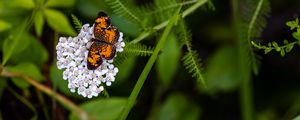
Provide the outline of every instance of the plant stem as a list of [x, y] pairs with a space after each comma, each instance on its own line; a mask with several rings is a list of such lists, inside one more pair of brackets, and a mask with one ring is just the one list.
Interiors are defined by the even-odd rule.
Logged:
[[38, 116], [38, 112], [37, 111], [31, 103], [24, 97], [20, 95], [10, 87], [9, 86], [7, 87], [8, 91], [9, 91], [18, 99], [26, 106], [34, 113], [34, 116], [30, 119], [33, 120], [37, 120]]
[[131, 94], [128, 99], [128, 101], [121, 115], [121, 120], [125, 120], [127, 117], [131, 109], [134, 105], [137, 97], [148, 75], [151, 69], [155, 62], [159, 52], [163, 46], [171, 30], [171, 29], [173, 26], [177, 21], [179, 17], [179, 13], [181, 9], [181, 6], [180, 6], [174, 15], [170, 20], [170, 21], [167, 26], [162, 35], [162, 36], [158, 42], [154, 51], [147, 63], [140, 76]]
[[4, 67], [1, 66], [1, 72], [0, 76], [7, 77], [14, 77], [21, 78], [28, 82], [30, 84], [35, 87], [39, 90], [52, 97], [53, 97], [65, 107], [71, 111], [73, 111], [77, 113], [75, 114], [79, 116], [79, 118], [83, 118], [81, 119], [87, 118], [87, 113], [84, 111], [74, 103], [65, 97], [57, 93], [56, 93], [49, 88], [37, 82], [37, 80], [35, 80], [29, 77], [22, 74], [17, 73], [13, 72], [6, 71]]
[[[242, 81], [241, 87], [240, 90], [240, 101], [242, 116], [243, 120], [253, 120], [253, 114], [254, 116], [253, 109], [253, 102], [252, 91], [251, 84], [252, 86], [251, 77], [251, 66], [249, 66], [248, 61], [250, 59], [248, 54], [244, 54], [247, 53], [248, 53], [247, 48], [245, 48], [245, 41], [246, 42], [247, 42], [243, 37], [240, 28], [241, 28], [240, 24], [241, 20], [239, 14], [240, 16], [239, 9], [238, 0], [232, 0], [233, 18], [233, 25], [234, 25], [237, 38], [237, 49], [238, 49], [237, 53], [238, 57], [237, 56], [238, 62], [238, 72], [240, 73], [240, 77], [239, 77]], [[250, 47], [248, 46], [246, 46], [246, 47]]]
[[[169, 22], [169, 20], [167, 20], [163, 22], [158, 25], [154, 26], [152, 31], [146, 31], [141, 34], [136, 38], [129, 43], [134, 43], [134, 44], [139, 42], [147, 37], [154, 31], [160, 30], [161, 29], [165, 27], [166, 27]], [[188, 15], [190, 14], [198, 8], [207, 2], [209, 1], [207, 0], [198, 0], [198, 2], [193, 5], [184, 11], [183, 10], [182, 17], [183, 18], [184, 18]]]
[[48, 108], [46, 105], [44, 97], [42, 93], [40, 93], [42, 92], [37, 89], [35, 89], [36, 91], [37, 96], [39, 101], [42, 106], [46, 106], [47, 107], [44, 107], [42, 108], [44, 113], [45, 117], [46, 120], [50, 120], [49, 111], [48, 113]]

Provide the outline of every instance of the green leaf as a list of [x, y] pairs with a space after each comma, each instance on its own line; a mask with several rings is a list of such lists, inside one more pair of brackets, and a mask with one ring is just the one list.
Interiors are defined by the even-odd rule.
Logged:
[[206, 85], [205, 80], [203, 76], [203, 73], [202, 64], [200, 60], [200, 58], [197, 52], [193, 50], [188, 50], [182, 58], [183, 64], [185, 68], [192, 76], [193, 77], [200, 83], [203, 84], [204, 88]]
[[76, 33], [72, 27], [71, 26], [66, 16], [60, 12], [56, 10], [50, 9], [45, 9], [44, 11], [44, 15], [45, 14], [48, 25], [53, 29], [59, 32], [73, 36], [77, 34]]
[[277, 43], [273, 41], [272, 44], [276, 49], [278, 46], [278, 44]]
[[300, 115], [298, 115], [292, 120], [300, 120]]
[[22, 51], [27, 47], [28, 47], [29, 43], [27, 39], [23, 40], [22, 39], [25, 33], [24, 31], [27, 25], [26, 26], [26, 22], [24, 22], [20, 25], [20, 29], [17, 29], [15, 33], [17, 34], [12, 34], [6, 39], [4, 41], [2, 49], [3, 53], [3, 58], [2, 65], [5, 65], [8, 60], [9, 60], [12, 55], [18, 53]]
[[[11, 60], [17, 63], [28, 62], [33, 63], [38, 66], [41, 67], [48, 59], [48, 53], [46, 49], [37, 39], [30, 35], [26, 33], [25, 32], [22, 36], [22, 38], [20, 44], [22, 44], [23, 43], [25, 48], [21, 51], [20, 52], [16, 52], [13, 54], [12, 55]], [[28, 47], [29, 45], [31, 47]], [[27, 47], [25, 47], [26, 45]], [[20, 46], [19, 48], [21, 48]], [[29, 56], [31, 57], [28, 57]]]
[[299, 41], [300, 41], [300, 28], [297, 28], [297, 31], [292, 33], [292, 36]]
[[[34, 79], [35, 80], [39, 81], [40, 82], [44, 80], [44, 76], [43, 76], [38, 68], [34, 64], [30, 63], [23, 63], [19, 64], [15, 66], [6, 66], [5, 68], [7, 71], [14, 72], [25, 75]], [[12, 78], [13, 83], [17, 86], [22, 89], [27, 89], [25, 88], [29, 87], [29, 83], [28, 83], [24, 80], [20, 78]]]
[[70, 7], [74, 5], [75, 1], [73, 0], [48, 0], [45, 6], [48, 7]]
[[276, 42], [273, 41], [272, 44], [276, 51], [279, 52], [281, 49]]
[[[137, 59], [137, 56], [131, 56], [133, 57], [129, 57], [125, 59], [122, 63], [117, 66], [119, 69], [118, 75], [116, 76], [116, 80], [118, 80], [118, 82], [116, 82], [115, 81], [114, 86], [117, 85], [115, 86], [119, 85], [123, 85], [122, 83], [126, 80], [128, 80], [128, 76], [129, 78], [131, 74], [135, 67]], [[116, 56], [119, 57], [119, 56], [120, 55]]]
[[10, 0], [9, 2], [9, 6], [12, 7], [19, 8], [28, 9], [32, 9], [36, 6], [35, 5], [33, 0]]
[[173, 93], [168, 97], [161, 107], [156, 110], [152, 111], [154, 112], [150, 117], [150, 119], [157, 120], [199, 120], [200, 116], [200, 110], [195, 103], [194, 103], [181, 94], [177, 93]]
[[43, 12], [41, 11], [37, 11], [35, 15], [34, 22], [35, 27], [35, 31], [38, 37], [39, 35], [39, 38], [42, 34], [44, 22]]
[[75, 26], [75, 28], [76, 28], [79, 33], [83, 25], [82, 24], [82, 23], [75, 15], [71, 14], [72, 20], [73, 18], [73, 22]]
[[50, 77], [53, 84], [55, 88], [59, 88], [57, 89], [66, 94], [70, 94], [70, 91], [67, 86], [68, 86], [68, 81], [63, 79], [63, 71], [58, 69], [55, 63], [57, 63], [56, 62], [53, 64], [51, 65], [50, 70]]
[[285, 56], [285, 51], [283, 50], [281, 50], [280, 53], [282, 57]]
[[292, 30], [298, 27], [299, 25], [299, 21], [297, 17], [295, 21], [289, 21], [285, 24], [290, 27], [290, 30]]
[[167, 41], [165, 42], [164, 46], [161, 51], [162, 51], [161, 54], [160, 53], [156, 66], [157, 64], [157, 69], [158, 75], [160, 79], [163, 84], [168, 85], [175, 76], [180, 60], [180, 47], [175, 35], [174, 34], [170, 34]]
[[287, 46], [285, 50], [285, 52], [290, 52], [293, 48], [294, 44], [291, 44], [287, 45]]
[[285, 45], [289, 43], [287, 40], [284, 40], [283, 42]]
[[132, 22], [127, 20], [122, 17], [114, 15], [111, 15], [112, 19], [112, 23], [117, 26], [119, 30], [123, 32], [125, 34], [131, 36], [137, 36], [141, 34], [141, 28], [137, 25], [135, 24], [137, 23], [132, 23]]
[[271, 48], [267, 48], [264, 50], [264, 54], [265, 54], [269, 53], [272, 49]]
[[206, 70], [204, 75], [206, 79], [207, 83], [207, 88], [202, 90], [208, 90], [206, 91], [212, 93], [221, 92], [226, 92], [234, 90], [240, 85], [241, 81], [238, 76], [239, 76], [238, 67], [236, 63], [239, 61], [235, 57], [237, 53], [236, 48], [227, 46], [229, 47], [223, 47], [218, 50], [217, 51], [208, 61]]
[[273, 46], [272, 45], [269, 41], [268, 46], [269, 47]]
[[11, 24], [5, 21], [1, 20], [0, 21], [0, 32], [7, 30], [11, 28]]
[[[100, 120], [116, 120], [119, 116], [127, 101], [127, 99], [123, 98], [110, 98], [106, 99], [99, 99], [91, 101], [89, 101], [79, 106], [87, 112], [90, 118], [87, 119]], [[74, 120], [79, 120], [76, 115], [73, 111], [69, 117], [69, 119]]]
[[133, 10], [130, 8], [134, 8], [129, 5], [131, 4], [127, 4], [129, 3], [124, 1], [118, 0], [105, 0], [110, 7], [111, 8], [113, 9], [114, 13], [115, 13], [120, 16], [121, 16], [129, 21], [134, 21], [132, 22], [139, 23], [140, 25], [141, 21], [141, 18], [138, 16], [137, 15], [138, 10], [137, 12], [137, 10]]

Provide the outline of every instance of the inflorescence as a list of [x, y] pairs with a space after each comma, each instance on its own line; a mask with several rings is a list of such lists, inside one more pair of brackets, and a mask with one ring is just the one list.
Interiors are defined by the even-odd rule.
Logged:
[[[87, 67], [87, 59], [89, 47], [91, 46], [91, 40], [94, 36], [94, 26], [90, 26], [89, 24], [84, 24], [78, 36], [74, 37], [60, 37], [58, 43], [56, 47], [57, 53], [57, 63], [58, 69], [63, 69], [63, 79], [68, 81], [68, 87], [72, 93], [76, 92], [84, 97], [93, 98], [91, 97], [96, 96], [104, 90], [104, 85], [109, 86], [115, 81], [115, 77], [118, 72], [118, 68], [113, 65], [113, 60], [107, 60], [103, 59], [103, 63], [95, 70], [89, 70]], [[116, 44], [115, 43], [116, 48], [116, 52], [122, 52], [125, 45], [123, 41], [123, 34], [121, 31], [119, 38]]]

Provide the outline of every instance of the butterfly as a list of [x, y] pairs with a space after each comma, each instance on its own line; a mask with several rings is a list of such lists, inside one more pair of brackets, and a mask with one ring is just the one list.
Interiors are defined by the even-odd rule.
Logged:
[[94, 28], [94, 38], [91, 39], [92, 44], [91, 45], [88, 51], [87, 64], [87, 68], [90, 70], [94, 70], [98, 68], [103, 62], [103, 59], [109, 60], [113, 59], [116, 53], [116, 47], [115, 45], [119, 38], [119, 32], [117, 28], [111, 24], [111, 20], [109, 16], [104, 12], [103, 13], [102, 11], [98, 13], [98, 16], [95, 21]]

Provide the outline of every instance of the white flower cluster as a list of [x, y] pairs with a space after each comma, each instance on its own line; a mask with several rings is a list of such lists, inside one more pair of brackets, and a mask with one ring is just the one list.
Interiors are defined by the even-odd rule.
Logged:
[[[64, 69], [63, 75], [63, 79], [68, 81], [68, 87], [72, 93], [77, 91], [79, 95], [90, 98], [94, 96], [98, 96], [99, 93], [104, 90], [103, 84], [110, 86], [115, 79], [115, 77], [118, 72], [118, 68], [112, 64], [113, 60], [107, 60], [103, 59], [103, 63], [95, 70], [89, 70], [87, 67], [87, 62], [88, 50], [91, 44], [90, 40], [95, 36], [93, 32], [94, 26], [90, 26], [89, 24], [84, 24], [78, 36], [74, 37], [60, 37], [58, 43], [56, 47], [57, 53], [57, 65], [59, 69]], [[120, 36], [117, 43], [115, 44], [117, 52], [122, 52], [125, 45], [122, 38], [124, 33], [120, 32]]]

